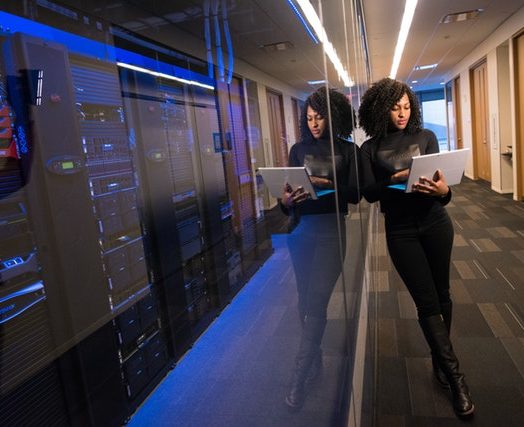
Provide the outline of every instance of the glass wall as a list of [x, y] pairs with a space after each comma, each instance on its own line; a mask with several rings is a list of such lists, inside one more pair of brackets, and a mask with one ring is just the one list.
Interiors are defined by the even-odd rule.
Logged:
[[[331, 183], [326, 197], [305, 202], [306, 208], [282, 209], [276, 195], [270, 193], [258, 168], [291, 165], [290, 147], [309, 136], [303, 109], [307, 95], [320, 88], [332, 88], [343, 94], [356, 110], [368, 75], [360, 1], [327, 2], [203, 0], [165, 1], [27, 0], [3, 2], [0, 8], [0, 184], [0, 417], [10, 425], [198, 425], [207, 426], [212, 418], [220, 425], [359, 425], [364, 414], [370, 368], [364, 360], [373, 339], [366, 339], [367, 312], [365, 262], [368, 206], [359, 202], [357, 175], [357, 134], [335, 137], [334, 120], [328, 120], [322, 168], [303, 159], [309, 173]], [[298, 394], [296, 388], [297, 375], [307, 375]], [[350, 113], [341, 120], [356, 125]], [[324, 118], [335, 117], [328, 106]]]

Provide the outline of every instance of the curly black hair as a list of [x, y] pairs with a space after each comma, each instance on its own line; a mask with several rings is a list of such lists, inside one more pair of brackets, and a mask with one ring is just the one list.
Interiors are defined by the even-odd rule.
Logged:
[[[352, 133], [356, 119], [356, 114], [347, 97], [343, 94], [334, 89], [329, 89], [329, 97], [331, 117], [332, 117], [331, 124], [335, 137], [348, 138]], [[326, 87], [321, 87], [307, 97], [302, 110], [300, 120], [300, 132], [302, 141], [313, 139], [307, 123], [307, 110], [308, 106], [323, 117], [328, 117], [328, 99]]]
[[383, 78], [371, 86], [364, 94], [358, 111], [360, 125], [370, 137], [380, 138], [386, 135], [391, 124], [390, 115], [391, 108], [401, 99], [404, 94], [408, 95], [411, 109], [411, 116], [405, 129], [405, 133], [412, 134], [416, 133], [422, 129], [422, 120], [419, 103], [417, 97], [408, 85], [402, 82], [389, 78]]

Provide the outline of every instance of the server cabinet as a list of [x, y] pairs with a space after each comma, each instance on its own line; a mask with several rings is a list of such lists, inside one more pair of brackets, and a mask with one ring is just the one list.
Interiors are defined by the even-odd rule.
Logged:
[[55, 347], [60, 350], [72, 346], [105, 322], [109, 321], [111, 313], [98, 240], [93, 237], [99, 234], [97, 223], [93, 215], [92, 202], [88, 186], [88, 172], [83, 155], [72, 81], [67, 53], [63, 46], [16, 33], [6, 41], [7, 71], [9, 75], [11, 97], [19, 125], [25, 136], [29, 160], [25, 171], [28, 206], [27, 210], [33, 229], [38, 256], [42, 265], [41, 272], [45, 286]]
[[[3, 228], [16, 244], [1, 247], [2, 277], [15, 290], [6, 296], [0, 294], [0, 308], [4, 304], [0, 326], [8, 325], [12, 333], [0, 336], [8, 347], [1, 356], [16, 361], [3, 364], [9, 374], [22, 375], [24, 361], [34, 371], [46, 363], [44, 369], [51, 369], [53, 358], [65, 391], [70, 423], [75, 424], [94, 424], [119, 425], [163, 375], [168, 363], [167, 352], [156, 302], [150, 286], [136, 192], [137, 184], [124, 115], [117, 67], [89, 58], [70, 55], [63, 45], [17, 33], [6, 39], [7, 73], [14, 114], [17, 123], [18, 151], [25, 151], [20, 174], [6, 161], [2, 163], [1, 177], [6, 177], [6, 197], [0, 200], [1, 210], [9, 219]], [[23, 316], [13, 316], [11, 307], [27, 305]], [[6, 156], [14, 156], [9, 144], [2, 141], [2, 147]], [[144, 369], [136, 370], [133, 361], [142, 356]], [[29, 346], [39, 344], [39, 352], [46, 352], [47, 360]], [[9, 400], [13, 396], [5, 383], [1, 385]], [[9, 354], [14, 348], [24, 352], [23, 357]], [[15, 186], [24, 187], [16, 194], [10, 194]], [[7, 374], [1, 380], [12, 381]], [[12, 339], [21, 341], [14, 346]]]
[[[221, 258], [223, 251], [223, 234], [221, 229], [220, 202], [225, 193], [224, 176], [221, 155], [212, 149], [213, 139], [212, 126], [218, 133], [218, 123], [212, 90], [204, 96], [208, 103], [196, 102], [189, 88], [181, 83], [172, 82], [144, 73], [122, 68], [121, 74], [128, 124], [135, 144], [144, 207], [144, 217], [148, 239], [147, 246], [151, 260], [153, 282], [163, 296], [163, 303], [166, 309], [164, 320], [170, 326], [172, 349], [177, 356], [183, 353], [215, 313], [220, 304], [219, 294], [227, 293], [228, 285]], [[202, 143], [207, 147], [202, 150]]]
[[[158, 382], [160, 375], [168, 362], [164, 334], [161, 328], [155, 294], [151, 287], [144, 247], [144, 235], [148, 231], [142, 227], [138, 194], [139, 183], [136, 174], [134, 144], [128, 135], [118, 71], [115, 65], [76, 55], [71, 57], [71, 72], [75, 91], [76, 109], [80, 128], [81, 142], [88, 172], [88, 185], [93, 204], [92, 211], [98, 224], [98, 240], [100, 247], [100, 256], [107, 286], [107, 296], [113, 317], [112, 330], [116, 337], [116, 347], [110, 346], [118, 363], [112, 375], [114, 387], [121, 383], [126, 393], [128, 410], [132, 411], [146, 392]], [[119, 371], [119, 381], [115, 380]]]
[[44, 283], [40, 274], [39, 262], [27, 212], [27, 199], [24, 187], [25, 181], [22, 171], [22, 156], [17, 142], [14, 112], [8, 98], [5, 73], [3, 63], [0, 63], [0, 252], [0, 390], [4, 393], [12, 389], [37, 372], [51, 359], [52, 343]]
[[[147, 256], [150, 261], [152, 281], [162, 298], [163, 318], [170, 331], [170, 346], [174, 353], [182, 353], [184, 349], [182, 343], [189, 341], [191, 333], [185, 310], [185, 293], [183, 272], [181, 267], [182, 251], [176, 225], [176, 216], [173, 198], [173, 185], [170, 174], [169, 155], [166, 143], [166, 130], [162, 110], [162, 102], [158, 95], [155, 77], [142, 73], [137, 73], [121, 68], [120, 73], [127, 122], [132, 140], [136, 147], [135, 153], [141, 185], [141, 196], [144, 213], [144, 225], [146, 232], [146, 240]], [[175, 330], [178, 335], [175, 339]]]
[[117, 71], [115, 66], [81, 57], [72, 57], [71, 62], [72, 83], [75, 89], [75, 102], [80, 131], [80, 139], [84, 155], [88, 178], [87, 182], [92, 202], [92, 208], [98, 227], [99, 250], [105, 278], [108, 303], [112, 313], [118, 313], [141, 298], [148, 292], [149, 286], [138, 208], [137, 193], [137, 185], [124, 116], [122, 100]]
[[195, 86], [191, 91], [193, 102], [189, 109], [196, 142], [196, 149], [199, 153], [200, 168], [202, 176], [203, 207], [205, 214], [204, 218], [205, 240], [204, 252], [206, 263], [206, 269], [209, 273], [208, 279], [215, 286], [221, 308], [228, 303], [232, 297], [231, 284], [236, 282], [235, 276], [230, 277], [228, 265], [229, 254], [235, 249], [227, 242], [231, 242], [230, 235], [231, 203], [228, 193], [221, 140], [221, 131], [216, 96], [213, 91]]
[[255, 197], [256, 186], [254, 180], [254, 174], [251, 167], [251, 151], [249, 143], [244, 106], [244, 95], [242, 82], [240, 78], [234, 77], [229, 85], [219, 81], [217, 95], [222, 129], [224, 161], [229, 200], [229, 225], [230, 244], [231, 250], [228, 254], [227, 262], [230, 269], [230, 275], [232, 292], [236, 292], [262, 264], [271, 252], [270, 238], [266, 230], [263, 218], [257, 218]]
[[[42, 275], [40, 257], [36, 243], [32, 222], [29, 213], [28, 186], [31, 162], [29, 154], [30, 137], [20, 125], [24, 112], [16, 109], [24, 102], [18, 90], [22, 83], [9, 74], [9, 67], [3, 54], [0, 58], [0, 418], [5, 425], [29, 425], [37, 419], [43, 424], [68, 425], [69, 421], [63, 389], [56, 363], [52, 362], [55, 354], [54, 339], [48, 300], [48, 289]], [[6, 37], [1, 36], [0, 41], [4, 50]]]
[[0, 414], [2, 425], [13, 426], [52, 425], [59, 427], [72, 425], [68, 410], [60, 374], [56, 362], [51, 364], [33, 374], [7, 392], [0, 394]]

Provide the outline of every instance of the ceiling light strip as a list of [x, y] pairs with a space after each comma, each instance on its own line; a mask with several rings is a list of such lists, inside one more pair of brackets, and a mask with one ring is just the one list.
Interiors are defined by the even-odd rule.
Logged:
[[182, 83], [201, 87], [206, 89], [215, 90], [214, 86], [209, 85], [192, 80], [189, 80], [177, 77], [167, 74], [150, 70], [145, 68], [136, 66], [134, 65], [121, 62], [116, 62], [117, 66], [140, 72], [146, 73], [150, 75], [176, 81]]
[[330, 60], [338, 74], [339, 77], [343, 82], [345, 86], [350, 87], [354, 85], [354, 83], [344, 68], [340, 59], [337, 54], [333, 45], [329, 40], [321, 21], [311, 3], [307, 0], [296, 0], [309, 23], [313, 28], [318, 38], [323, 45], [326, 54]]
[[401, 58], [403, 53], [408, 34], [411, 26], [414, 14], [418, 1], [419, 0], [406, 0], [405, 8], [400, 28], [392, 65], [389, 77], [395, 80], [400, 63]]
[[436, 63], [432, 64], [418, 66], [415, 66], [414, 69], [416, 71], [420, 71], [424, 70], [433, 69], [437, 67], [439, 65]]

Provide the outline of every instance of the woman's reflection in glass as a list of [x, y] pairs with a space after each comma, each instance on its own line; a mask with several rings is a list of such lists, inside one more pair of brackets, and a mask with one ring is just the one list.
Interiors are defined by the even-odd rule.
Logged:
[[[307, 97], [301, 116], [300, 124], [301, 140], [292, 146], [289, 156], [289, 166], [306, 166], [315, 190], [324, 194], [314, 200], [300, 188], [285, 187], [280, 203], [282, 210], [289, 216], [294, 228], [288, 235], [288, 245], [295, 275], [298, 294], [298, 311], [301, 324], [301, 335], [290, 384], [284, 401], [291, 409], [300, 409], [304, 402], [308, 386], [320, 373], [322, 365], [322, 354], [320, 346], [327, 320], [327, 306], [334, 287], [340, 274], [345, 253], [340, 253], [340, 247], [345, 252], [345, 233], [344, 216], [347, 212], [348, 204], [358, 202], [356, 155], [358, 147], [348, 139], [353, 129], [355, 114], [346, 96], [335, 90], [322, 87]], [[338, 214], [340, 218], [342, 242], [339, 246]], [[331, 116], [331, 127], [329, 121], [329, 112]]]

